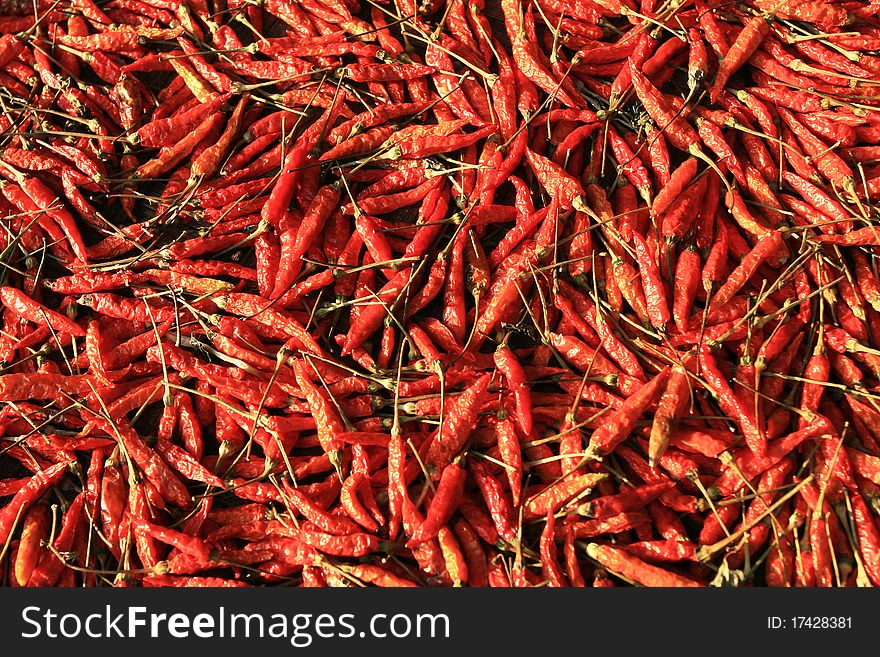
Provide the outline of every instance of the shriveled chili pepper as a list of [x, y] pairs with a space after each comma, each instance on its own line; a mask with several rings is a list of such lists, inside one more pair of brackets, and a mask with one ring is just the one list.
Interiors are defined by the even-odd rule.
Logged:
[[59, 462], [33, 475], [23, 487], [15, 493], [13, 499], [0, 510], [0, 542], [5, 545], [16, 524], [22, 520], [27, 509], [34, 505], [47, 490], [58, 483], [66, 473], [69, 463], [65, 462]]
[[653, 326], [663, 332], [671, 317], [671, 315], [666, 297], [666, 292], [661, 280], [660, 269], [647, 243], [641, 235], [634, 233], [632, 239], [637, 261], [639, 265], [646, 303], [646, 310]]
[[19, 586], [26, 586], [40, 558], [40, 543], [48, 533], [50, 525], [50, 511], [46, 505], [38, 505], [31, 508], [23, 519], [21, 535], [13, 565], [14, 576]]
[[430, 539], [436, 536], [437, 532], [444, 526], [455, 511], [463, 491], [466, 477], [466, 469], [457, 463], [452, 462], [443, 469], [435, 494], [427, 511], [424, 522], [410, 539], [408, 545], [413, 545]]
[[81, 327], [66, 316], [49, 309], [36, 302], [20, 290], [9, 287], [2, 287], [0, 291], [0, 301], [7, 308], [19, 316], [31, 322], [51, 327], [53, 330], [75, 336], [84, 336], [85, 332]]
[[584, 458], [595, 458], [600, 457], [608, 453], [631, 432], [642, 413], [661, 395], [669, 377], [670, 367], [662, 370], [626, 400], [620, 409], [609, 415], [598, 429], [592, 433]]
[[644, 586], [683, 587], [690, 587], [699, 586], [700, 584], [688, 578], [673, 572], [649, 564], [614, 546], [591, 543], [586, 546], [587, 554], [604, 567]]
[[683, 413], [689, 400], [688, 378], [686, 370], [679, 365], [675, 365], [672, 369], [664, 391], [659, 400], [657, 409], [655, 412], [649, 439], [648, 459], [651, 466], [655, 467], [669, 443], [672, 432]]
[[536, 494], [526, 498], [523, 505], [523, 520], [532, 520], [543, 517], [548, 513], [557, 511], [574, 497], [595, 486], [606, 478], [605, 473], [582, 473], [572, 472], [563, 479], [551, 486], [542, 490]]
[[444, 471], [447, 466], [463, 448], [475, 426], [477, 415], [487, 394], [492, 375], [484, 374], [468, 386], [456, 399], [454, 403], [447, 413], [446, 422], [437, 430], [430, 443], [425, 459], [426, 463], [439, 471]]
[[510, 502], [499, 481], [489, 473], [483, 463], [468, 461], [468, 467], [469, 471], [475, 480], [479, 488], [489, 512], [496, 531], [499, 536], [509, 543], [514, 544], [516, 540], [515, 522], [513, 509]]
[[711, 101], [715, 102], [731, 76], [739, 70], [753, 53], [759, 48], [765, 36], [770, 32], [773, 15], [761, 14], [750, 19], [746, 24], [733, 43], [724, 55], [709, 91]]

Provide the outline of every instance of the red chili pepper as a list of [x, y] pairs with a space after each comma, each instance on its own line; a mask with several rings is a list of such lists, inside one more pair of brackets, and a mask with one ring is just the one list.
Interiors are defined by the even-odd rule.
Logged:
[[501, 347], [494, 352], [494, 361], [496, 365], [503, 374], [513, 394], [516, 407], [516, 412], [513, 418], [522, 435], [530, 435], [532, 428], [532, 408], [531, 395], [527, 378], [523, 369], [513, 352], [508, 347]]
[[6, 544], [16, 524], [24, 518], [27, 510], [50, 488], [58, 483], [66, 473], [69, 463], [65, 462], [60, 462], [36, 473], [29, 480], [0, 511], [0, 543]]
[[350, 574], [367, 583], [371, 583], [381, 587], [414, 587], [418, 586], [416, 583], [387, 571], [381, 567], [369, 564], [359, 564], [351, 567]]
[[649, 440], [648, 458], [650, 466], [654, 468], [670, 442], [671, 435], [684, 412], [689, 399], [688, 377], [686, 369], [676, 364], [672, 369], [665, 389], [660, 398], [654, 417]]
[[610, 570], [641, 585], [655, 587], [688, 587], [701, 586], [696, 581], [675, 573], [647, 563], [620, 548], [609, 545], [590, 543], [586, 548], [588, 556]]
[[854, 177], [851, 169], [840, 156], [829, 150], [827, 146], [807, 128], [787, 109], [778, 107], [779, 114], [788, 128], [792, 131], [803, 148], [806, 155], [810, 157], [822, 174], [831, 182], [842, 187], [848, 191], [852, 191]]
[[663, 285], [658, 264], [647, 243], [641, 235], [634, 233], [632, 237], [632, 241], [641, 276], [645, 297], [647, 313], [652, 325], [663, 332], [671, 317], [666, 296], [666, 291]]
[[44, 552], [28, 578], [27, 586], [43, 587], [55, 585], [65, 570], [66, 563], [60, 559], [57, 554], [63, 555], [71, 550], [74, 546], [76, 537], [81, 534], [81, 523], [83, 519], [85, 496], [81, 494], [74, 499], [64, 514], [60, 528], [55, 537], [53, 545], [55, 551]]
[[471, 461], [467, 464], [469, 471], [479, 487], [498, 534], [506, 541], [513, 544], [517, 541], [513, 508], [499, 481], [489, 473], [483, 463]]
[[555, 515], [551, 512], [547, 514], [545, 526], [540, 538], [540, 551], [543, 571], [551, 587], [566, 587], [568, 583], [558, 560], [555, 542]]
[[880, 579], [880, 569], [878, 569], [878, 555], [880, 555], [880, 535], [867, 505], [861, 495], [854, 492], [851, 499], [852, 510], [858, 544], [869, 580], [875, 585]]
[[[359, 499], [358, 492], [365, 487], [369, 488], [369, 477], [364, 473], [357, 473], [349, 476], [343, 484], [340, 496], [340, 501], [343, 507], [351, 518], [369, 532], [378, 532], [380, 523], [384, 524], [384, 519], [374, 506], [374, 502], [370, 496], [370, 509]], [[368, 491], [365, 495], [372, 495], [372, 491]]]
[[445, 526], [449, 519], [455, 511], [464, 489], [466, 474], [466, 470], [460, 465], [454, 462], [444, 468], [439, 481], [436, 492], [427, 511], [425, 521], [418, 529], [408, 542], [408, 546], [420, 543], [435, 537], [441, 528]]
[[2, 287], [0, 291], [0, 301], [8, 309], [17, 315], [28, 321], [45, 326], [49, 326], [55, 331], [75, 336], [84, 336], [85, 332], [80, 326], [67, 317], [47, 308], [36, 302], [20, 290], [10, 287]]
[[577, 311], [580, 316], [585, 319], [594, 332], [600, 339], [606, 352], [626, 373], [640, 379], [644, 379], [644, 373], [635, 355], [621, 341], [611, 329], [607, 321], [598, 312], [593, 302], [573, 288], [561, 282], [561, 290], [565, 292], [565, 296], [558, 294], [554, 296], [554, 304], [561, 309], [569, 307]]
[[714, 103], [732, 75], [738, 71], [747, 61], [752, 54], [758, 49], [770, 30], [773, 14], [760, 14], [750, 19], [746, 24], [733, 43], [723, 56], [717, 72], [709, 91], [710, 100]]
[[51, 520], [49, 508], [43, 504], [31, 508], [24, 517], [22, 524], [22, 529], [17, 551], [12, 566], [15, 579], [19, 586], [26, 586], [40, 558], [40, 543], [48, 534]]
[[643, 74], [638, 71], [630, 60], [630, 74], [634, 88], [639, 99], [654, 122], [664, 133], [671, 144], [677, 148], [686, 152], [691, 152], [693, 147], [699, 142], [699, 138], [693, 128], [670, 106], [668, 102]]
[[753, 249], [742, 261], [713, 296], [711, 302], [712, 307], [719, 307], [730, 301], [733, 297], [754, 274], [762, 263], [776, 256], [783, 245], [783, 237], [781, 232], [773, 231], [767, 236], [760, 240]]
[[670, 179], [666, 182], [653, 201], [651, 205], [651, 211], [653, 215], [658, 216], [664, 212], [671, 206], [673, 202], [692, 181], [697, 172], [698, 162], [696, 158], [692, 157], [687, 159], [672, 172]]
[[526, 498], [523, 505], [523, 520], [532, 520], [544, 517], [551, 512], [555, 513], [571, 500], [597, 485], [608, 476], [603, 473], [580, 473], [572, 472], [556, 483]]
[[156, 157], [140, 166], [135, 173], [139, 179], [153, 179], [170, 170], [178, 164], [193, 151], [199, 142], [221, 125], [223, 118], [221, 114], [215, 113], [204, 118], [194, 129], [172, 145], [162, 148]]
[[424, 461], [438, 471], [444, 471], [448, 464], [452, 462], [453, 458], [461, 452], [476, 424], [477, 417], [488, 391], [491, 375], [484, 374], [468, 386], [456, 399], [446, 414], [446, 420], [435, 433], [429, 445]]
[[635, 187], [639, 194], [647, 203], [651, 203], [653, 193], [650, 178], [644, 166], [623, 138], [615, 130], [611, 129], [608, 132], [609, 142], [620, 169], [626, 176], [630, 183]]
[[758, 424], [755, 415], [754, 408], [741, 402], [723, 376], [717, 368], [717, 362], [708, 346], [703, 346], [699, 353], [700, 369], [706, 380], [707, 386], [724, 412], [737, 419], [740, 425], [749, 448], [756, 456], [761, 457], [766, 453], [767, 445], [766, 437]]
[[575, 208], [582, 211], [586, 210], [583, 190], [577, 180], [568, 174], [558, 165], [528, 148], [525, 153], [530, 168], [543, 186], [561, 209]]
[[223, 159], [227, 154], [233, 142], [237, 138], [247, 100], [246, 95], [237, 104], [221, 136], [216, 143], [203, 151], [193, 162], [190, 172], [191, 177], [201, 177], [210, 178], [220, 169]]
[[614, 449], [616, 445], [627, 437], [644, 411], [659, 398], [668, 379], [671, 369], [667, 367], [660, 371], [653, 379], [627, 398], [622, 407], [604, 419], [602, 425], [592, 433], [584, 458], [597, 458], [609, 453]]

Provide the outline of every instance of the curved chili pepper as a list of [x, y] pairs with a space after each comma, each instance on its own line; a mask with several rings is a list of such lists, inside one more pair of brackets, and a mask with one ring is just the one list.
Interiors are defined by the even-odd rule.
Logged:
[[574, 207], [579, 210], [586, 211], [584, 199], [584, 193], [578, 181], [568, 174], [559, 165], [526, 147], [525, 153], [527, 160], [532, 171], [560, 208], [567, 209]]
[[657, 409], [655, 413], [649, 438], [648, 459], [651, 467], [655, 467], [669, 443], [671, 436], [689, 400], [688, 379], [686, 369], [676, 364], [672, 369], [665, 389], [659, 400]]
[[5, 545], [13, 529], [30, 507], [37, 502], [42, 495], [50, 488], [58, 483], [66, 473], [69, 463], [65, 462], [60, 462], [40, 471], [31, 477], [28, 481], [0, 511], [0, 542]]
[[55, 331], [79, 337], [85, 335], [85, 331], [77, 324], [67, 317], [45, 307], [27, 296], [23, 291], [10, 287], [2, 287], [0, 291], [0, 301], [5, 307], [24, 319], [37, 324], [50, 327]]
[[683, 587], [701, 586], [697, 582], [678, 574], [647, 563], [620, 548], [609, 545], [590, 543], [586, 548], [588, 556], [613, 572], [617, 573], [644, 586]]
[[62, 520], [60, 529], [55, 537], [53, 545], [55, 551], [45, 551], [32, 571], [27, 582], [28, 586], [42, 587], [55, 585], [65, 569], [65, 564], [56, 554], [64, 554], [73, 548], [76, 536], [81, 532], [85, 500], [85, 495], [81, 494], [75, 498], [67, 509]]
[[689, 157], [673, 171], [670, 178], [663, 186], [654, 199], [651, 205], [651, 213], [656, 216], [660, 215], [669, 208], [672, 203], [692, 181], [697, 172], [698, 164], [697, 158]]
[[406, 544], [412, 546], [435, 537], [446, 524], [455, 511], [464, 489], [467, 470], [457, 463], [452, 462], [443, 469], [435, 494], [427, 511], [425, 520]]
[[612, 451], [616, 445], [627, 437], [634, 427], [642, 413], [661, 395], [670, 373], [670, 367], [662, 370], [652, 379], [640, 389], [626, 399], [622, 407], [606, 418], [603, 423], [591, 436], [589, 444], [585, 453], [585, 458], [593, 458], [600, 457]]
[[639, 268], [646, 301], [646, 309], [652, 325], [660, 330], [665, 332], [665, 328], [671, 317], [666, 296], [666, 291], [662, 283], [659, 267], [643, 237], [637, 233], [633, 233], [632, 240]]
[[514, 524], [514, 513], [510, 502], [498, 480], [489, 473], [482, 462], [469, 461], [468, 469], [479, 487], [492, 519], [495, 529], [504, 540], [513, 545], [516, 541], [516, 532]]
[[429, 465], [439, 471], [444, 470], [465, 445], [470, 434], [475, 428], [477, 416], [487, 395], [490, 382], [492, 377], [488, 374], [483, 374], [466, 388], [456, 399], [446, 414], [446, 420], [434, 435], [429, 445], [425, 461]]
[[530, 435], [532, 428], [532, 407], [530, 391], [525, 373], [513, 352], [508, 347], [501, 347], [494, 352], [493, 358], [495, 363], [506, 379], [508, 386], [513, 392], [516, 408], [514, 420], [523, 435]]
[[630, 74], [634, 88], [639, 99], [654, 122], [663, 131], [670, 143], [682, 151], [691, 152], [691, 147], [699, 143], [699, 137], [686, 121], [673, 110], [665, 98], [630, 61]]
[[709, 91], [711, 101], [714, 103], [732, 75], [744, 65], [749, 58], [760, 46], [762, 42], [769, 32], [771, 27], [772, 14], [759, 14], [748, 21], [733, 43], [724, 55]]

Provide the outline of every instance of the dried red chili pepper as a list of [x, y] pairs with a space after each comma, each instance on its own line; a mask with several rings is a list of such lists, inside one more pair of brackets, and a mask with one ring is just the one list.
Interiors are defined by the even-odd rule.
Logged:
[[627, 437], [644, 411], [661, 395], [670, 373], [670, 367], [660, 371], [657, 375], [628, 398], [620, 408], [605, 419], [600, 427], [593, 432], [588, 446], [585, 453], [585, 458], [595, 458], [600, 457], [612, 451], [616, 445]]
[[585, 547], [588, 555], [610, 571], [619, 573], [623, 576], [644, 586], [660, 587], [686, 587], [701, 586], [697, 582], [681, 575], [649, 564], [619, 548], [609, 545], [591, 543]]
[[709, 90], [711, 102], [715, 102], [731, 76], [744, 65], [749, 58], [759, 47], [771, 28], [772, 14], [759, 14], [748, 21], [731, 46], [724, 54], [715, 77]]
[[491, 379], [491, 375], [484, 374], [468, 386], [455, 400], [446, 415], [446, 420], [434, 435], [429, 445], [425, 458], [426, 463], [438, 471], [444, 471], [448, 464], [461, 452], [476, 424], [477, 416], [486, 397]]
[[0, 510], [0, 543], [5, 545], [11, 533], [18, 522], [22, 521], [26, 511], [37, 502], [42, 495], [50, 488], [58, 483], [66, 474], [69, 463], [65, 462], [60, 462], [34, 474], [23, 487], [16, 492], [12, 500]]

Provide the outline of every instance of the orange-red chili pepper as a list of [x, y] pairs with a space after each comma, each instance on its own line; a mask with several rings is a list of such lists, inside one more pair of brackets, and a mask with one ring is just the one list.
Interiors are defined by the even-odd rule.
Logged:
[[612, 451], [618, 443], [627, 438], [644, 411], [659, 398], [667, 382], [670, 372], [670, 368], [666, 367], [638, 390], [628, 397], [622, 406], [603, 420], [602, 425], [592, 433], [585, 455], [589, 458], [600, 457]]
[[34, 474], [22, 488], [16, 492], [11, 501], [6, 504], [0, 512], [0, 541], [5, 545], [16, 524], [22, 520], [26, 511], [37, 502], [42, 495], [50, 488], [60, 482], [66, 473], [69, 462], [59, 462]]
[[644, 586], [658, 587], [688, 587], [701, 586], [696, 581], [668, 570], [651, 565], [632, 555], [620, 548], [609, 545], [590, 543], [585, 547], [588, 555], [606, 568]]
[[85, 331], [69, 318], [38, 303], [29, 297], [21, 290], [10, 287], [2, 287], [0, 291], [0, 301], [9, 310], [26, 320], [41, 325], [51, 327], [54, 331], [80, 337], [85, 335]]
[[771, 26], [772, 15], [760, 14], [750, 19], [746, 24], [733, 43], [723, 56], [715, 77], [709, 90], [710, 100], [714, 103], [732, 75], [738, 71], [747, 61], [752, 54], [758, 49], [770, 30]]

